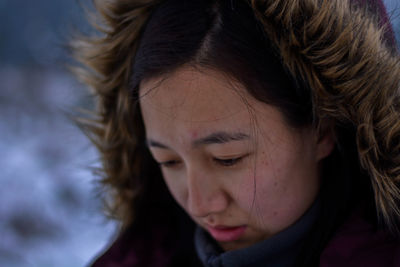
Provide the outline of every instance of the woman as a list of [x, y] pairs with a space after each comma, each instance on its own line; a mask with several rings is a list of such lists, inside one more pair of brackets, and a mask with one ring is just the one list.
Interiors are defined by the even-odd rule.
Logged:
[[103, 179], [111, 214], [123, 222], [118, 240], [91, 266], [400, 266], [399, 225], [399, 147], [400, 133], [398, 92], [400, 79], [400, 65], [393, 34], [381, 1], [308, 0], [300, 1], [273, 0], [255, 1], [224, 0], [214, 1], [130, 1], [114, 0], [95, 3], [104, 21], [103, 36], [77, 43], [77, 58], [86, 65], [86, 70], [80, 71], [80, 77], [93, 88], [98, 100], [97, 117], [84, 124], [103, 157]]

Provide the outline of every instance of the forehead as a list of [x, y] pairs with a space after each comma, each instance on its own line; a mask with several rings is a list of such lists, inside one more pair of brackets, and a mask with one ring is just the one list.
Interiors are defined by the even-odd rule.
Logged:
[[140, 104], [146, 132], [147, 138], [161, 142], [168, 145], [178, 144], [187, 147], [196, 139], [204, 137], [217, 132], [238, 133], [245, 134], [255, 141], [261, 135], [270, 142], [278, 143], [280, 139], [285, 139], [292, 130], [286, 123], [282, 113], [276, 108], [253, 98], [242, 85], [215, 71], [199, 71], [188, 68], [177, 71], [171, 75], [148, 80], [142, 83], [139, 92], [141, 97]]
[[182, 140], [189, 141], [218, 131], [231, 132], [240, 132], [251, 135], [251, 119], [249, 111], [249, 107], [253, 105], [253, 101], [249, 96], [245, 89], [237, 82], [218, 72], [209, 70], [200, 70], [187, 67], [178, 70], [171, 75], [164, 77], [159, 77], [142, 82], [139, 92], [141, 97], [140, 103], [147, 136], [151, 138], [155, 138], [159, 140]]
[[150, 79], [141, 83], [140, 88], [141, 104], [142, 110], [148, 113], [160, 113], [160, 115], [182, 121], [201, 122], [209, 122], [217, 120], [225, 119], [239, 112], [245, 111], [247, 107], [245, 98], [247, 98], [245, 89], [238, 83], [218, 72], [209, 70], [201, 70], [188, 67], [184, 67], [167, 76]]

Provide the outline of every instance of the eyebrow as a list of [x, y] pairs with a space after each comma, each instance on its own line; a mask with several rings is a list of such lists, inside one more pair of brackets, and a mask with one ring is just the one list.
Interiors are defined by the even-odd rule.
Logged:
[[[235, 133], [221, 132], [216, 132], [202, 138], [197, 139], [192, 142], [192, 146], [195, 147], [206, 145], [217, 144], [223, 144], [234, 141], [238, 141], [249, 140], [250, 136], [244, 133], [239, 132]], [[165, 149], [170, 149], [169, 147], [157, 141], [151, 139], [147, 139], [147, 145], [150, 147], [155, 147]]]

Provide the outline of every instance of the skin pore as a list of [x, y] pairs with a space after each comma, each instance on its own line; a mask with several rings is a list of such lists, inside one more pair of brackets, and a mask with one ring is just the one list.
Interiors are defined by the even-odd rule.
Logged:
[[289, 126], [278, 109], [254, 99], [241, 85], [216, 71], [208, 69], [199, 70], [185, 65], [169, 75], [145, 80], [140, 85], [140, 105], [144, 121], [149, 148], [154, 158], [160, 165], [164, 179], [173, 197], [195, 222], [215, 237], [210, 229], [222, 227], [242, 227], [243, 233], [233, 240], [216, 240], [225, 251], [244, 248], [263, 240], [287, 228], [299, 219], [312, 204], [318, 194], [320, 185], [319, 166], [322, 159], [329, 155], [333, 148], [334, 142], [330, 134], [320, 137], [314, 128], [294, 128]]

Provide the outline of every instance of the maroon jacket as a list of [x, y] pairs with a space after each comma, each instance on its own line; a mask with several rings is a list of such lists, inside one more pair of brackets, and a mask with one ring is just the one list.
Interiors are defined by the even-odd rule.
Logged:
[[373, 226], [358, 216], [354, 215], [342, 225], [328, 244], [321, 255], [320, 262], [320, 267], [352, 266], [350, 267], [366, 267], [371, 266], [400, 267], [400, 240], [396, 240], [387, 233], [380, 231], [376, 231]]

